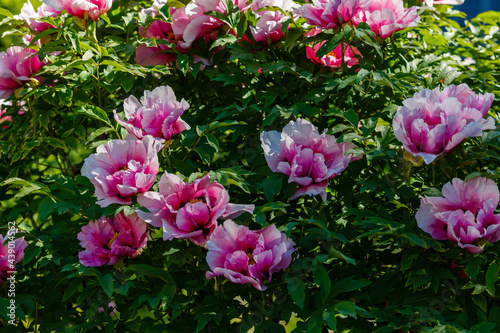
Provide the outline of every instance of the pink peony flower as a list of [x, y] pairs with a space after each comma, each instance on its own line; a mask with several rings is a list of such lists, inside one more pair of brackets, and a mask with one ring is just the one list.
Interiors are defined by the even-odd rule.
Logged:
[[499, 189], [493, 180], [479, 177], [465, 181], [456, 178], [444, 185], [442, 191], [443, 197], [425, 197], [421, 199], [421, 206], [416, 215], [418, 226], [437, 240], [449, 240], [472, 253], [477, 253], [483, 251], [482, 243], [486, 241], [492, 243], [500, 240], [500, 214], [493, 214], [499, 202]]
[[278, 41], [283, 37], [282, 24], [290, 17], [279, 11], [267, 10], [263, 9], [266, 7], [277, 7], [283, 9], [281, 10], [291, 12], [298, 9], [298, 4], [291, 0], [258, 0], [253, 2], [250, 7], [258, 21], [257, 22], [255, 27], [251, 26], [250, 28], [254, 39], [258, 42], [262, 41], [266, 45], [279, 42]]
[[222, 275], [232, 282], [240, 284], [250, 283], [254, 287], [259, 290], [264, 290], [268, 288], [263, 284], [270, 282], [273, 274], [289, 266], [291, 262], [294, 243], [291, 239], [287, 238], [285, 234], [278, 231], [274, 224], [257, 231], [253, 231], [244, 226], [236, 225], [232, 220], [226, 220], [223, 226], [218, 226], [215, 230], [211, 238], [207, 243], [208, 251], [207, 258], [207, 262], [211, 270], [206, 272], [207, 279]]
[[306, 19], [307, 23], [322, 29], [334, 29], [348, 22], [358, 14], [358, 12], [368, 8], [369, 5], [372, 0], [312, 0], [312, 4], [310, 3], [301, 6], [297, 11], [299, 15]]
[[[203, 37], [207, 39], [215, 39], [217, 36], [217, 31], [225, 24], [221, 21], [211, 16], [206, 15], [203, 13], [210, 11], [215, 11], [223, 13], [226, 13], [226, 8], [223, 0], [193, 0], [184, 7], [179, 8], [171, 15], [173, 32], [178, 36], [182, 36], [184, 42], [179, 44], [180, 46], [186, 48], [190, 47], [197, 38]], [[240, 0], [231, 0], [241, 11], [244, 8], [246, 1]]]
[[[135, 60], [138, 65], [145, 66], [166, 65], [176, 61], [176, 55], [173, 53], [167, 53], [168, 50], [172, 50], [172, 48], [165, 44], [159, 44], [155, 47], [149, 47], [144, 44], [142, 44], [137, 47]], [[140, 27], [139, 34], [146, 38], [154, 38], [157, 40], [163, 40], [175, 44], [182, 43], [182, 36], [176, 36], [173, 32], [171, 23], [158, 20], [152, 23], [144, 33], [144, 27]]]
[[54, 26], [39, 20], [38, 19], [46, 17], [52, 17], [59, 16], [60, 12], [51, 7], [46, 4], [39, 6], [35, 12], [35, 10], [31, 2], [27, 1], [23, 6], [20, 13], [16, 18], [20, 19], [25, 21], [32, 31], [41, 32], [46, 30], [50, 28], [54, 28]]
[[[315, 56], [317, 52], [326, 41], [323, 41], [312, 46], [307, 46], [306, 50], [306, 54], [307, 58], [312, 60], [316, 64], [327, 66], [333, 68], [337, 68], [341, 67], [345, 62], [348, 68], [358, 64], [356, 56], [359, 52], [356, 48], [345, 43], [343, 46], [340, 44], [332, 51], [327, 54], [320, 59]], [[342, 57], [342, 47], [344, 48], [344, 52]]]
[[24, 239], [24, 237], [18, 238], [13, 241], [10, 239], [15, 235], [16, 231], [15, 229], [9, 229], [9, 231], [5, 237], [0, 233], [0, 285], [10, 276], [13, 274], [9, 272], [16, 272], [16, 264], [24, 258], [24, 251], [28, 244]]
[[393, 128], [397, 139], [402, 142], [405, 150], [416, 157], [421, 156], [427, 165], [440, 155], [450, 151], [466, 138], [480, 136], [483, 130], [495, 128], [493, 118], [484, 119], [494, 99], [494, 95], [490, 93], [483, 94], [475, 94], [465, 83], [458, 86], [450, 85], [441, 92], [438, 87], [434, 90], [424, 89], [410, 98], [403, 101], [403, 106], [399, 107], [393, 121]]
[[261, 133], [261, 141], [267, 163], [273, 172], [280, 172], [289, 176], [288, 182], [296, 182], [301, 186], [289, 200], [292, 200], [304, 195], [315, 195], [320, 194], [322, 199], [326, 200], [326, 189], [328, 185], [328, 180], [340, 174], [347, 166], [351, 160], [355, 160], [362, 157], [355, 157], [351, 154], [345, 155], [347, 150], [357, 147], [351, 143], [337, 143], [334, 136], [326, 134], [326, 129], [323, 134], [319, 134], [318, 129], [308, 121], [299, 118], [296, 122], [292, 121], [285, 126], [282, 133], [273, 131]]
[[358, 12], [356, 16], [353, 20], [355, 25], [359, 24], [361, 22], [366, 22], [374, 32], [378, 36], [385, 38], [389, 37], [395, 32], [411, 26], [417, 26], [420, 19], [417, 13], [417, 5], [407, 9], [404, 6], [403, 0], [372, 0], [369, 5], [368, 9], [363, 11]]
[[56, 11], [61, 12], [64, 10], [69, 14], [86, 20], [89, 19], [96, 21], [100, 16], [108, 11], [112, 7], [113, 0], [42, 0], [45, 4], [51, 7]]
[[105, 207], [115, 203], [127, 205], [132, 204], [131, 196], [146, 192], [153, 184], [159, 168], [157, 153], [161, 148], [161, 144], [152, 137], [148, 135], [140, 140], [129, 134], [125, 140], [110, 140], [104, 145], [98, 147], [96, 153], [89, 156], [85, 161], [81, 171], [82, 175], [90, 179], [95, 187], [98, 205]]
[[120, 213], [111, 218], [104, 217], [95, 221], [91, 221], [86, 225], [82, 227], [82, 231], [77, 235], [80, 245], [86, 250], [79, 252], [79, 259], [81, 264], [85, 266], [91, 267], [116, 264], [121, 257], [126, 256], [130, 258], [135, 258], [140, 254], [147, 243], [148, 237], [148, 225], [143, 221], [134, 213], [126, 217], [123, 213]]
[[221, 184], [215, 181], [210, 183], [209, 174], [191, 183], [185, 183], [176, 175], [165, 173], [161, 178], [159, 184], [159, 193], [150, 191], [138, 196], [138, 203], [150, 211], [149, 214], [138, 209], [137, 214], [145, 221], [156, 227], [163, 227], [163, 240], [169, 240], [176, 238], [188, 238], [197, 245], [204, 245], [216, 227], [218, 218], [227, 219], [236, 217], [245, 212], [253, 213], [254, 205], [241, 205], [229, 203], [229, 194]]
[[0, 99], [5, 99], [11, 95], [16, 89], [22, 87], [25, 83], [30, 81], [30, 79], [42, 66], [42, 64], [36, 55], [37, 51], [27, 48], [16, 46], [12, 46], [5, 51], [7, 52], [0, 52]]
[[124, 101], [124, 109], [127, 122], [115, 113], [115, 119], [121, 125], [131, 134], [135, 135], [139, 139], [149, 134], [160, 141], [169, 140], [172, 136], [190, 128], [190, 126], [179, 117], [189, 108], [189, 104], [183, 99], [179, 102], [176, 97], [171, 87], [167, 86], [156, 87], [152, 92], [146, 90], [143, 96], [139, 102], [135, 96], [131, 96]]

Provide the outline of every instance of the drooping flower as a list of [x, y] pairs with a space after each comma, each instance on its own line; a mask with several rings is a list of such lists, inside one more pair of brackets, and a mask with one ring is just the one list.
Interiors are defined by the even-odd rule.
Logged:
[[447, 239], [472, 253], [482, 252], [485, 241], [492, 243], [500, 240], [500, 214], [493, 214], [499, 202], [499, 189], [493, 180], [479, 177], [466, 181], [456, 178], [444, 185], [442, 191], [443, 197], [425, 197], [421, 199], [421, 205], [416, 214], [416, 219], [419, 227], [431, 235], [434, 239], [441, 240]]
[[146, 135], [150, 135], [159, 140], [169, 140], [172, 136], [190, 128], [190, 126], [179, 117], [189, 108], [189, 104], [183, 99], [179, 102], [176, 97], [171, 87], [167, 86], [156, 87], [153, 91], [145, 91], [139, 102], [135, 96], [131, 96], [124, 101], [124, 106], [126, 121], [115, 113], [115, 119], [120, 125], [124, 126], [129, 133], [134, 135], [138, 138], [142, 138]]
[[46, 4], [39, 6], [35, 12], [32, 2], [28, 1], [22, 6], [20, 14], [16, 18], [20, 19], [25, 21], [31, 30], [37, 32], [41, 32], [54, 27], [50, 24], [39, 20], [40, 18], [49, 17], [54, 17], [60, 14], [60, 11], [58, 11]]
[[353, 21], [356, 26], [361, 22], [367, 23], [377, 36], [384, 38], [391, 36], [395, 32], [408, 27], [417, 26], [420, 19], [417, 12], [418, 7], [414, 6], [408, 9], [404, 7], [403, 0], [372, 0], [366, 10], [359, 11]]
[[301, 186], [290, 199], [292, 200], [304, 195], [315, 195], [320, 194], [323, 200], [326, 200], [326, 189], [328, 185], [328, 180], [340, 174], [351, 161], [362, 157], [355, 157], [351, 154], [345, 154], [348, 150], [357, 147], [351, 143], [336, 143], [335, 136], [326, 134], [326, 129], [323, 134], [319, 134], [318, 129], [307, 120], [298, 118], [296, 122], [292, 121], [284, 127], [282, 133], [275, 131], [261, 132], [261, 143], [264, 150], [266, 160], [272, 172], [280, 172], [290, 177], [287, 182], [296, 182]]
[[4, 52], [0, 52], [0, 99], [5, 99], [11, 95], [16, 89], [21, 87], [26, 83], [30, 81], [32, 76], [43, 66], [36, 54], [37, 51], [27, 48], [16, 46], [12, 46]]
[[110, 10], [113, 0], [43, 0], [44, 3], [51, 7], [56, 11], [61, 12], [64, 10], [69, 14], [85, 20], [90, 19], [95, 21], [103, 14]]
[[327, 54], [320, 58], [315, 57], [317, 52], [326, 41], [321, 42], [311, 46], [307, 46], [306, 50], [306, 54], [307, 58], [312, 60], [316, 64], [327, 66], [333, 68], [333, 69], [341, 67], [345, 62], [348, 68], [358, 64], [358, 60], [355, 56], [360, 53], [356, 48], [345, 43], [344, 44], [340, 44], [333, 50]]
[[138, 214], [142, 219], [156, 227], [163, 227], [163, 240], [169, 240], [176, 238], [188, 238], [197, 245], [203, 245], [207, 241], [217, 225], [217, 218], [226, 219], [234, 218], [245, 212], [253, 213], [254, 205], [241, 205], [229, 203], [229, 194], [221, 184], [215, 181], [210, 183], [209, 174], [191, 183], [185, 183], [176, 175], [165, 173], [161, 178], [159, 184], [159, 192], [148, 191], [138, 197], [138, 203], [150, 211], [149, 213], [138, 210]]
[[411, 98], [405, 100], [398, 110], [393, 121], [393, 127], [396, 138], [402, 143], [406, 151], [416, 157], [420, 155], [427, 164], [432, 162], [440, 155], [450, 151], [462, 141], [467, 138], [480, 136], [483, 130], [495, 128], [493, 118], [484, 119], [494, 99], [494, 95], [490, 93], [476, 94], [464, 83], [458, 86], [451, 85], [441, 91], [437, 87], [435, 90], [425, 89], [417, 93]]
[[[8, 272], [16, 272], [16, 264], [24, 258], [24, 251], [28, 244], [23, 237], [18, 238], [13, 241], [9, 238], [14, 234], [10, 230], [5, 237], [0, 233], [0, 285], [10, 276], [13, 274]], [[9, 249], [12, 251], [9, 253]]]
[[260, 291], [268, 288], [263, 284], [272, 281], [272, 274], [290, 266], [295, 243], [283, 233], [279, 232], [276, 227], [272, 225], [257, 231], [253, 231], [246, 227], [237, 225], [232, 220], [226, 220], [224, 224], [217, 227], [207, 243], [208, 252], [207, 257], [207, 262], [211, 270], [206, 272], [207, 279], [222, 275], [233, 283], [244, 284], [249, 283]]
[[307, 23], [321, 29], [334, 29], [341, 26], [343, 24], [349, 22], [361, 11], [368, 8], [369, 5], [372, 0], [312, 0], [312, 3], [308, 3], [302, 6], [297, 10], [299, 15], [306, 19]]
[[97, 204], [104, 208], [114, 203], [128, 205], [132, 203], [132, 196], [146, 192], [153, 184], [159, 168], [157, 153], [161, 148], [161, 143], [148, 134], [140, 140], [129, 134], [125, 140], [110, 140], [104, 145], [98, 147], [96, 153], [89, 156], [85, 161], [81, 171], [81, 174], [89, 179], [94, 184], [98, 201]]
[[[190, 47], [197, 38], [203, 37], [206, 39], [217, 39], [217, 32], [224, 24], [222, 21], [212, 16], [206, 15], [204, 13], [211, 11], [226, 13], [226, 7], [223, 0], [191, 0], [186, 6], [179, 8], [171, 15], [173, 32], [177, 36], [182, 36], [184, 42], [180, 43], [181, 46], [186, 48]], [[246, 1], [242, 0], [231, 0], [235, 6], [239, 8], [240, 12], [244, 8]]]
[[81, 264], [89, 267], [102, 266], [106, 264], [112, 265], [116, 264], [121, 257], [126, 256], [130, 258], [135, 258], [140, 254], [147, 243], [148, 237], [148, 225], [143, 221], [134, 213], [128, 216], [122, 213], [120, 213], [111, 218], [104, 217], [95, 221], [91, 221], [83, 227], [81, 232], [77, 236], [81, 246], [86, 250], [79, 252], [79, 259]]

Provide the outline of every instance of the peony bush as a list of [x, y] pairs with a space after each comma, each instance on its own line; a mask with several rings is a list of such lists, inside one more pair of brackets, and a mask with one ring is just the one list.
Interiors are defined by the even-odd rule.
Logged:
[[0, 145], [1, 167], [0, 216], [0, 321], [5, 332], [494, 332], [500, 330], [499, 286], [500, 274], [499, 153], [500, 147], [499, 108], [500, 13], [486, 12], [468, 19], [456, 7], [461, 1], [383, 0], [317, 0], [65, 1], [47, 0], [42, 3], [26, 2], [18, 14], [0, 8], [2, 27], [11, 42], [0, 50]]

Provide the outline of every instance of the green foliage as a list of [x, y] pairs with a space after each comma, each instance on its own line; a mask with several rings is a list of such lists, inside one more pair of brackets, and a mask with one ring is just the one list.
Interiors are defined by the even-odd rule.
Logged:
[[[13, 220], [29, 244], [22, 262], [18, 264], [16, 292], [18, 327], [24, 331], [57, 332], [248, 332], [322, 332], [326, 330], [360, 332], [491, 332], [500, 328], [499, 243], [485, 245], [484, 253], [472, 254], [447, 241], [436, 241], [417, 227], [414, 217], [423, 195], [436, 195], [450, 179], [483, 176], [499, 179], [499, 131], [484, 132], [484, 136], [466, 140], [448, 156], [431, 165], [415, 166], [403, 159], [403, 151], [392, 130], [392, 119], [401, 102], [421, 89], [465, 82], [477, 92], [490, 92], [500, 97], [499, 13], [485, 12], [460, 27], [449, 15], [460, 15], [445, 6], [420, 10], [422, 19], [417, 27], [406, 29], [383, 41], [376, 39], [367, 24], [344, 27], [306, 38], [301, 23], [287, 23], [283, 40], [268, 46], [241, 39], [256, 19], [229, 5], [227, 14], [208, 12], [236, 32], [219, 36], [212, 44], [195, 50], [214, 64], [202, 67], [191, 54], [178, 51], [176, 65], [141, 67], [134, 62], [136, 46], [156, 42], [139, 36], [138, 27], [152, 23], [139, 14], [144, 3], [121, 0], [101, 19], [82, 27], [72, 16], [44, 19], [56, 26], [34, 37], [32, 47], [40, 40], [39, 55], [48, 62], [37, 75], [46, 81], [29, 84], [12, 96], [13, 106], [6, 110], [13, 120], [0, 134], [2, 189], [0, 196], [1, 234]], [[276, 274], [263, 292], [246, 285], [233, 284], [222, 277], [206, 280], [206, 250], [186, 240], [162, 241], [161, 230], [151, 228], [148, 245], [140, 256], [111, 265], [92, 269], [79, 263], [77, 233], [91, 220], [137, 209], [138, 205], [102, 208], [95, 204], [94, 185], [79, 173], [85, 158], [108, 140], [127, 136], [113, 118], [113, 111], [123, 112], [123, 100], [130, 96], [138, 97], [160, 85], [170, 85], [179, 99], [185, 98], [191, 106], [182, 117], [192, 128], [179, 134], [159, 155], [161, 169], [191, 181], [207, 173], [229, 190], [231, 202], [255, 204], [254, 214], [238, 217], [237, 222], [255, 229], [274, 224], [297, 244], [290, 267]], [[339, 141], [356, 143], [353, 153], [364, 155], [329, 182], [327, 202], [308, 196], [289, 201], [298, 186], [268, 168], [259, 139], [261, 131], [280, 130], [297, 117], [307, 118], [320, 130], [336, 136]], [[326, 39], [318, 54], [327, 54], [343, 41], [360, 50], [359, 66], [332, 69], [314, 64], [304, 55], [307, 44]], [[7, 326], [9, 298], [0, 298], [0, 321]], [[14, 19], [5, 19], [4, 23], [21, 34], [28, 30]], [[168, 17], [168, 8], [184, 5], [178, 1], [169, 1], [160, 14]], [[494, 103], [490, 114], [499, 122], [499, 103]], [[108, 307], [112, 300], [117, 307], [113, 315]]]

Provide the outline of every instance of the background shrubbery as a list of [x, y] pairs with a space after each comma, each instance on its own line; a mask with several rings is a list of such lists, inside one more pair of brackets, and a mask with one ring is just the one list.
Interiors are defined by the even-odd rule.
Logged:
[[[415, 217], [422, 195], [437, 196], [443, 185], [455, 177], [466, 179], [480, 175], [498, 181], [500, 153], [499, 131], [485, 131], [482, 137], [467, 139], [450, 154], [431, 165], [416, 167], [403, 158], [403, 150], [392, 131], [392, 118], [403, 101], [422, 89], [465, 83], [477, 93], [491, 92], [497, 96], [489, 114], [499, 123], [500, 12], [486, 12], [460, 26], [451, 17], [464, 15], [446, 6], [419, 8], [420, 25], [400, 31], [383, 41], [374, 39], [367, 25], [347, 26], [315, 36], [315, 40], [342, 41], [359, 48], [359, 66], [335, 68], [321, 67], [306, 58], [305, 49], [312, 39], [304, 37], [303, 20], [290, 24], [282, 41], [268, 46], [243, 42], [220, 31], [216, 43], [223, 47], [206, 67], [194, 62], [193, 53], [177, 52], [177, 62], [169, 66], [142, 67], [133, 61], [138, 44], [154, 45], [158, 41], [140, 38], [138, 29], [153, 20], [138, 13], [151, 3], [116, 0], [106, 17], [81, 27], [81, 22], [69, 16], [47, 19], [56, 26], [39, 47], [39, 56], [48, 62], [36, 75], [45, 80], [27, 85], [9, 98], [14, 104], [6, 109], [12, 119], [0, 133], [1, 225], [13, 220], [28, 243], [23, 261], [17, 264], [16, 294], [18, 327], [7, 326], [8, 297], [0, 298], [0, 312], [7, 331], [72, 332], [76, 331], [135, 332], [245, 332], [253, 328], [257, 332], [320, 332], [326, 330], [365, 332], [421, 331], [488, 332], [500, 329], [498, 291], [500, 244], [487, 244], [482, 254], [472, 254], [448, 241], [436, 241], [417, 227]], [[231, 283], [222, 277], [206, 280], [206, 250], [186, 240], [162, 241], [162, 231], [151, 228], [149, 243], [139, 257], [125, 260], [122, 266], [85, 267], [78, 262], [78, 252], [82, 250], [76, 236], [89, 221], [139, 207], [97, 206], [92, 183], [79, 173], [85, 158], [110, 139], [124, 138], [127, 132], [113, 120], [113, 111], [123, 112], [123, 99], [163, 85], [171, 86], [179, 100], [184, 97], [191, 107], [181, 116], [192, 128], [172, 138], [172, 143], [159, 153], [160, 171], [174, 173], [191, 181], [207, 173], [229, 191], [231, 202], [256, 205], [255, 213], [240, 216], [235, 222], [257, 229], [274, 224], [297, 244], [291, 267], [275, 275], [265, 291]], [[340, 141], [355, 143], [362, 159], [351, 162], [345, 172], [329, 181], [327, 202], [308, 196], [289, 201], [297, 186], [268, 168], [260, 141], [261, 131], [278, 130], [301, 116]], [[7, 17], [3, 22], [16, 45], [29, 29]], [[197, 54], [210, 55], [214, 50], [198, 39]], [[237, 27], [245, 14], [231, 16]], [[113, 302], [117, 312], [111, 315], [108, 303]], [[165, 20], [169, 12], [163, 7], [161, 18]]]

